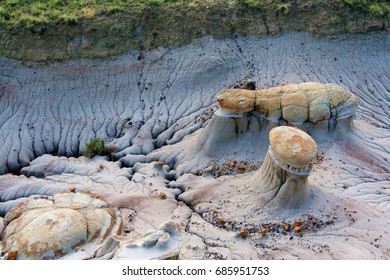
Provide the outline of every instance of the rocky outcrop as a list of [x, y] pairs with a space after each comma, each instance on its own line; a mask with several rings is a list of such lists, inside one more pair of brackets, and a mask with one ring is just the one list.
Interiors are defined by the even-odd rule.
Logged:
[[324, 121], [335, 121], [350, 117], [356, 112], [358, 104], [358, 100], [353, 93], [338, 85], [334, 84], [323, 84], [311, 82], [297, 84], [291, 84], [279, 87], [275, 87], [253, 91], [242, 89], [230, 89], [224, 90], [216, 96], [222, 112], [234, 114], [239, 114], [256, 111], [264, 118], [277, 123], [284, 121], [291, 124], [301, 124], [305, 122], [310, 122], [314, 124]]
[[43, 199], [35, 199], [26, 201], [12, 209], [4, 218], [5, 226], [2, 243], [4, 252], [17, 251], [17, 259], [56, 259], [81, 249], [82, 245], [101, 244], [110, 234], [119, 234], [122, 230], [122, 223], [119, 211], [109, 207], [105, 201], [92, 195], [77, 193], [60, 193], [53, 196], [53, 200]]

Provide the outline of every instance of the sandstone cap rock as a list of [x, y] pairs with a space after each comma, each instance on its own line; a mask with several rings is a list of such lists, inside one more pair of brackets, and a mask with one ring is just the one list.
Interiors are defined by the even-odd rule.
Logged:
[[316, 155], [317, 151], [317, 146], [313, 138], [306, 133], [299, 129], [294, 127], [285, 126], [281, 126], [272, 129], [269, 134], [269, 138], [270, 144], [271, 155], [274, 159], [278, 165], [287, 165], [287, 167], [300, 169], [305, 168]]
[[256, 92], [252, 90], [238, 89], [229, 89], [221, 91], [217, 96], [217, 99], [221, 108], [224, 112], [236, 114], [240, 114], [252, 111], [254, 110]]

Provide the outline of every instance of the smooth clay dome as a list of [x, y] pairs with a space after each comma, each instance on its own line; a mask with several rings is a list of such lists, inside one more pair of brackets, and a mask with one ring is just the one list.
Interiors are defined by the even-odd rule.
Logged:
[[88, 243], [90, 246], [100, 244], [111, 234], [119, 234], [122, 230], [122, 219], [119, 210], [110, 207], [104, 200], [93, 195], [81, 193], [59, 193], [54, 195], [52, 199], [32, 199], [22, 203], [15, 207], [5, 216], [4, 220], [6, 226], [4, 230], [2, 244], [6, 253], [12, 251], [17, 252], [17, 259], [56, 259], [75, 252], [79, 250], [84, 245]]
[[287, 169], [293, 173], [299, 171], [304, 172], [311, 160], [316, 156], [317, 150], [317, 146], [314, 140], [306, 133], [299, 129], [293, 127], [283, 126], [272, 129], [269, 134], [270, 146], [270, 153], [275, 162], [282, 168]]

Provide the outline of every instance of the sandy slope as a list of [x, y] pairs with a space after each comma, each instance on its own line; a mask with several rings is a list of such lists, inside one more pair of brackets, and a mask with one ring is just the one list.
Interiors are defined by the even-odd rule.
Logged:
[[[0, 58], [0, 172], [5, 175], [0, 176], [0, 213], [2, 217], [14, 205], [32, 195], [51, 195], [75, 185], [79, 190], [100, 194], [114, 206], [121, 208], [127, 229], [142, 232], [153, 229], [170, 218], [182, 223], [185, 231], [181, 258], [238, 258], [371, 259], [390, 258], [389, 227], [390, 135], [390, 55], [389, 34], [366, 36], [317, 38], [307, 34], [292, 33], [281, 36], [218, 41], [208, 38], [198, 44], [175, 49], [159, 49], [144, 53], [132, 52], [119, 57], [100, 61], [83, 60], [43, 65], [24, 65], [4, 57]], [[319, 157], [309, 178], [309, 195], [304, 205], [296, 210], [267, 211], [256, 198], [256, 185], [250, 184], [257, 171], [223, 177], [199, 176], [207, 167], [220, 166], [230, 160], [247, 161], [246, 167], [263, 160], [268, 147], [268, 127], [261, 127], [253, 116], [239, 135], [232, 133], [237, 125], [233, 119], [218, 120], [214, 117], [216, 92], [246, 78], [255, 79], [259, 88], [305, 81], [332, 82], [348, 88], [358, 96], [360, 105], [351, 130], [341, 128], [332, 134], [324, 133], [326, 141], [319, 143]], [[97, 135], [116, 148], [116, 163], [102, 157], [89, 159], [79, 156], [88, 140]], [[298, 218], [304, 225], [302, 232], [286, 231], [281, 228], [283, 221], [292, 224]], [[269, 230], [264, 238], [258, 232], [263, 226]], [[238, 234], [244, 228], [249, 235], [242, 239]], [[11, 171], [22, 175], [4, 174]]]

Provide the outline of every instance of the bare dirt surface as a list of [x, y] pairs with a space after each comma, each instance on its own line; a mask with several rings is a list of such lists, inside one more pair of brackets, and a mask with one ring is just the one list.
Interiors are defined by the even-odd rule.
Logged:
[[[121, 209], [125, 235], [152, 230], [171, 218], [183, 226], [183, 244], [179, 258], [184, 259], [390, 259], [390, 253], [390, 174], [390, 47], [388, 34], [318, 37], [303, 33], [290, 33], [286, 35], [218, 40], [206, 38], [197, 44], [176, 48], [160, 48], [145, 52], [133, 51], [118, 57], [101, 60], [79, 60], [57, 63], [23, 63], [0, 56], [0, 190], [0, 215], [4, 216], [15, 205], [33, 196], [48, 196], [74, 187], [79, 191], [90, 192], [104, 197], [110, 205]], [[360, 103], [351, 127], [340, 124], [335, 131], [323, 130], [318, 144], [318, 154], [308, 179], [308, 196], [299, 209], [275, 208], [261, 200], [258, 189], [257, 170], [262, 164], [269, 145], [268, 132], [275, 124], [261, 122], [255, 114], [246, 115], [243, 119], [219, 117], [213, 114], [218, 108], [215, 97], [219, 91], [245, 79], [256, 80], [257, 89], [308, 81], [338, 84], [355, 93]], [[88, 141], [97, 135], [115, 150], [111, 158], [98, 156], [92, 159], [81, 156]]]

